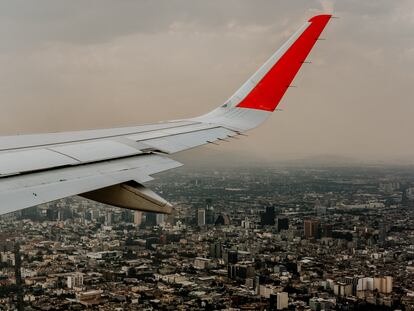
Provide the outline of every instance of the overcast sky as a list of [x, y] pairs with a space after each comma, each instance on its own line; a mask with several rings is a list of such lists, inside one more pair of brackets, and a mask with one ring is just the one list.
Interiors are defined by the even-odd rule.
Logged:
[[313, 15], [323, 12], [333, 12], [341, 19], [332, 20], [323, 34], [327, 41], [319, 41], [309, 58], [313, 63], [304, 66], [294, 83], [298, 88], [290, 89], [280, 105], [284, 112], [277, 112], [261, 127], [251, 132], [248, 137], [221, 147], [225, 153], [242, 152], [253, 156], [276, 159], [296, 154], [333, 154], [382, 159], [397, 157], [414, 158], [414, 102], [414, 0], [348, 0], [329, 1], [307, 0], [136, 0], [37, 0], [0, 0], [0, 135], [122, 126], [195, 116], [208, 111], [223, 103], [291, 34]]

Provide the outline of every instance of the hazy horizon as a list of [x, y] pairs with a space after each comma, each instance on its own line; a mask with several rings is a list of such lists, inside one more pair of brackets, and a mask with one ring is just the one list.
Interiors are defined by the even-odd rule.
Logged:
[[414, 45], [411, 33], [414, 21], [414, 2], [406, 0], [396, 1], [321, 1], [315, 0], [283, 1], [249, 0], [209, 1], [176, 0], [168, 1], [61, 1], [43, 0], [34, 3], [17, 0], [12, 2], [0, 1], [0, 29], [2, 40], [0, 45], [0, 99], [3, 108], [0, 117], [0, 134], [4, 135], [126, 126], [196, 116], [219, 106], [295, 31], [311, 16], [325, 12], [341, 17], [331, 21], [323, 35], [328, 40], [318, 42], [309, 59], [313, 63], [304, 66], [293, 83], [299, 87], [288, 91], [280, 106], [283, 112], [277, 112], [262, 126], [237, 141], [188, 152], [189, 157], [214, 157], [217, 151], [223, 152], [223, 157], [245, 155], [259, 161], [285, 160], [292, 156], [337, 155], [369, 161], [414, 162], [414, 146], [412, 142], [414, 108], [411, 103], [414, 57]]

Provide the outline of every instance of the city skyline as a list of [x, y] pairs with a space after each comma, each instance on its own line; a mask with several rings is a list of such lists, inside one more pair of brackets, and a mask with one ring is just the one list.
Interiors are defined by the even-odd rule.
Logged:
[[[303, 311], [336, 310], [414, 310], [414, 265], [413, 234], [414, 188], [413, 169], [365, 168], [356, 167], [317, 169], [311, 166], [299, 168], [223, 169], [219, 171], [171, 171], [159, 182], [154, 183], [155, 189], [175, 204], [174, 213], [165, 217], [150, 213], [137, 216], [136, 212], [107, 206], [80, 198], [69, 198], [0, 217], [0, 308], [13, 304], [18, 292], [14, 286], [19, 276], [25, 307], [29, 309], [53, 307], [60, 310], [87, 308], [138, 310], [228, 310], [232, 308]], [[17, 262], [14, 241], [19, 241], [21, 263]]]

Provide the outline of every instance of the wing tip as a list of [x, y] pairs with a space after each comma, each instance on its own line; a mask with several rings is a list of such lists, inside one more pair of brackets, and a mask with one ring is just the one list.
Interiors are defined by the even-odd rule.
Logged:
[[318, 14], [320, 15], [316, 15], [309, 19], [308, 22], [312, 23], [316, 22], [320, 22], [325, 21], [325, 22], [333, 17], [332, 16], [331, 14]]

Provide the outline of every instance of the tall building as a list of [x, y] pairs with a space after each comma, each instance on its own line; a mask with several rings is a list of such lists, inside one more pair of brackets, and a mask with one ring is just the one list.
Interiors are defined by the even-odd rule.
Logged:
[[83, 286], [83, 274], [78, 272], [67, 277], [67, 287], [72, 289], [75, 288], [79, 288]]
[[97, 210], [92, 210], [92, 220], [98, 221], [98, 220], [100, 216], [100, 212]]
[[337, 282], [339, 283], [335, 283], [333, 289], [335, 295], [338, 296], [351, 296], [353, 293], [353, 285], [351, 284], [347, 284], [343, 282]]
[[285, 217], [277, 217], [277, 229], [279, 233], [282, 230], [288, 230], [289, 228], [289, 219]]
[[19, 311], [23, 311], [24, 309], [23, 294], [22, 282], [21, 267], [21, 259], [20, 246], [19, 242], [16, 242], [14, 247], [15, 263], [15, 275], [17, 291], [16, 293], [17, 295], [17, 310]]
[[38, 221], [41, 219], [40, 215], [39, 208], [35, 206], [36, 207], [31, 207], [21, 210], [20, 213], [22, 219], [29, 219], [34, 221]]
[[143, 213], [139, 211], [135, 211], [134, 214], [134, 224], [139, 226], [140, 224], [141, 226], [142, 220]]
[[60, 221], [64, 221], [69, 219], [73, 219], [73, 211], [70, 207], [66, 206], [59, 208], [59, 217], [58, 217]]
[[325, 216], [327, 212], [327, 210], [326, 206], [323, 206], [319, 200], [318, 198], [315, 202], [315, 207], [314, 205], [315, 212], [317, 216]]
[[47, 220], [51, 221], [55, 221], [58, 220], [58, 210], [56, 208], [52, 207], [48, 207], [46, 211], [46, 214]]
[[325, 216], [326, 216], [327, 212], [327, 207], [325, 206], [316, 206], [315, 209], [316, 214], [318, 217]]
[[286, 292], [280, 292], [278, 293], [277, 294], [277, 298], [276, 309], [279, 310], [283, 310], [288, 308], [288, 300], [289, 302], [288, 293]]
[[228, 215], [226, 215], [220, 214], [217, 218], [215, 222], [215, 225], [218, 226], [229, 225], [230, 223], [230, 219]]
[[360, 278], [358, 281], [357, 287], [357, 291], [364, 291], [368, 290], [371, 291], [376, 290], [381, 293], [388, 294], [392, 292], [393, 288], [393, 278], [390, 276], [387, 276], [383, 277], [376, 277], [374, 278], [370, 277]]
[[217, 242], [210, 245], [210, 256], [213, 258], [219, 259], [222, 258], [222, 244], [221, 242]]
[[359, 278], [357, 277], [345, 277], [344, 279], [344, 283], [349, 284], [353, 285], [352, 286], [352, 295], [356, 295], [357, 288], [359, 280]]
[[124, 222], [128, 223], [132, 223], [134, 220], [134, 216], [132, 211], [131, 210], [123, 209], [121, 212], [121, 220]]
[[212, 206], [208, 206], [206, 209], [206, 224], [209, 225], [213, 225], [215, 222], [215, 215], [214, 208]]
[[213, 225], [215, 221], [215, 213], [214, 208], [212, 205], [212, 199], [208, 198], [207, 200], [206, 198], [206, 224], [209, 225]]
[[379, 226], [379, 232], [378, 239], [381, 244], [384, 244], [386, 242], [387, 236], [387, 228], [385, 223], [380, 223]]
[[156, 213], [152, 213], [148, 212], [149, 213], [145, 213], [146, 218], [145, 223], [146, 226], [156, 226], [157, 224], [157, 215]]
[[236, 250], [228, 250], [225, 254], [224, 259], [227, 264], [236, 264], [238, 261], [238, 251]]
[[330, 224], [322, 224], [320, 227], [320, 233], [321, 237], [332, 237], [333, 235], [333, 226]]
[[105, 216], [105, 225], [107, 226], [111, 226], [113, 222], [113, 216], [112, 212], [108, 211]]
[[198, 209], [197, 214], [197, 225], [201, 227], [201, 226], [205, 226], [206, 224], [206, 213], [205, 209]]
[[383, 293], [387, 294], [392, 292], [392, 288], [393, 278], [390, 276], [385, 276], [387, 277], [378, 278], [374, 278], [374, 283], [373, 281], [374, 287], [374, 291], [375, 289], [377, 290], [381, 293]]
[[165, 214], [156, 214], [156, 224], [159, 225], [164, 224], [165, 222]]
[[[92, 221], [92, 212], [89, 210], [85, 210], [84, 215], [85, 220], [90, 221]], [[52, 218], [54, 217], [52, 213], [54, 212], [50, 212], [50, 216], [49, 213], [50, 209], [51, 211], [50, 207], [47, 211], [47, 216], [49, 220], [49, 217]]]
[[244, 279], [251, 278], [255, 276], [255, 270], [254, 266], [252, 262], [247, 262], [245, 263], [229, 264], [228, 267], [228, 277], [232, 279]]
[[276, 215], [274, 206], [267, 206], [265, 212], [263, 212], [260, 214], [260, 218], [261, 218], [260, 224], [264, 226], [267, 225], [275, 225], [275, 215]]
[[309, 219], [305, 219], [307, 220], [304, 220], [304, 234], [305, 238], [309, 239], [310, 238], [318, 238], [319, 236], [319, 230], [320, 224], [318, 220]]

